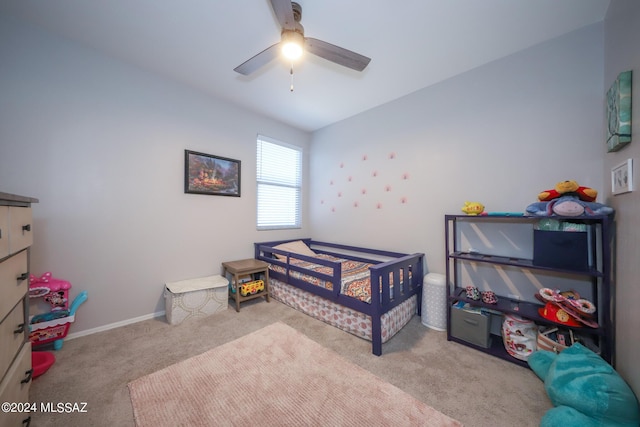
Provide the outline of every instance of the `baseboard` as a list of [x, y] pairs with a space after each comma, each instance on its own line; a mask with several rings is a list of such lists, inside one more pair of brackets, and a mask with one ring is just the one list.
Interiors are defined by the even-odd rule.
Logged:
[[85, 336], [104, 331], [147, 320], [163, 316], [165, 315], [165, 310], [145, 315], [134, 318], [121, 321], [86, 330], [81, 331], [67, 335], [64, 340], [69, 340]]

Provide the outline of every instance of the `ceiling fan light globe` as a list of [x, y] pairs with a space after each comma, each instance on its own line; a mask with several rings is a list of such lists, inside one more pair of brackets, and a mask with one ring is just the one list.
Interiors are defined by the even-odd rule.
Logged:
[[298, 59], [302, 56], [303, 52], [304, 37], [300, 33], [293, 31], [287, 31], [282, 34], [281, 45], [281, 51], [284, 57], [288, 59], [293, 61]]
[[288, 59], [293, 60], [297, 60], [302, 56], [303, 50], [301, 46], [293, 42], [289, 42], [282, 45], [282, 52], [284, 56]]

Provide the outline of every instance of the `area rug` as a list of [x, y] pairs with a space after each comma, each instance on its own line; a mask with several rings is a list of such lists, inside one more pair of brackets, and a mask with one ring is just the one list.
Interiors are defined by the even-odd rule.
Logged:
[[128, 383], [136, 425], [140, 427], [179, 426], [449, 426], [462, 426], [459, 422], [450, 418], [317, 343], [285, 324], [278, 322], [231, 342]]

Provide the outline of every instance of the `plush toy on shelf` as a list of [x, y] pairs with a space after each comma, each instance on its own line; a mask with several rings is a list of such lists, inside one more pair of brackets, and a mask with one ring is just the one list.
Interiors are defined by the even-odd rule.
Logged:
[[596, 203], [597, 191], [588, 187], [581, 186], [575, 181], [564, 181], [557, 183], [554, 190], [546, 190], [538, 194], [539, 202], [532, 203], [525, 209], [528, 215], [543, 216], [552, 216], [554, 215], [572, 217], [585, 215], [583, 216], [607, 215], [613, 213], [613, 208], [600, 203]]
[[556, 199], [565, 195], [571, 195], [572, 193], [577, 196], [581, 200], [587, 202], [594, 202], [597, 197], [597, 190], [583, 186], [579, 186], [577, 182], [573, 180], [568, 180], [566, 181], [558, 182], [553, 189], [544, 191], [538, 194], [538, 201], [548, 201]]
[[546, 202], [535, 202], [526, 207], [526, 213], [538, 216], [550, 216], [554, 215], [571, 217], [585, 215], [585, 216], [606, 215], [613, 213], [614, 209], [601, 203], [591, 202], [585, 202], [574, 196], [565, 196]]
[[461, 209], [462, 211], [468, 215], [473, 215], [475, 216], [480, 215], [487, 215], [484, 211], [484, 206], [482, 203], [476, 202], [470, 202], [466, 201]]

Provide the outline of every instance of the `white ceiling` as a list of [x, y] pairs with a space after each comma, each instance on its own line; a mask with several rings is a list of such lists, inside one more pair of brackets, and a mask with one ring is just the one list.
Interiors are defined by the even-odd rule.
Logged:
[[267, 0], [1, 0], [0, 14], [13, 16], [75, 40], [140, 67], [180, 81], [198, 89], [304, 130], [313, 131], [489, 62], [604, 19], [610, 0], [341, 0], [297, 0], [302, 7], [302, 21], [306, 36], [323, 40], [373, 58], [362, 74], [308, 54], [299, 65], [294, 66], [294, 91], [290, 92], [289, 65], [279, 60], [273, 61], [247, 78], [233, 71], [236, 66], [280, 40], [280, 28]]

